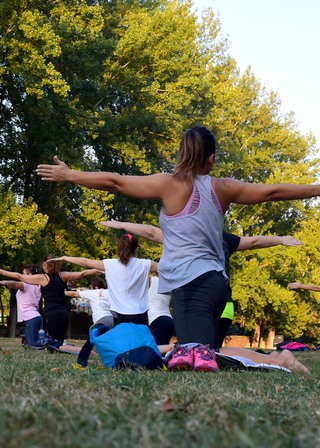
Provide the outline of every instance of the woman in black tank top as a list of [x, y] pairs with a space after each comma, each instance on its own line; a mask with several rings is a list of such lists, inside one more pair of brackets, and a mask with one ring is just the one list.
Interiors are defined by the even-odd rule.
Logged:
[[78, 279], [88, 275], [96, 275], [100, 273], [95, 269], [91, 269], [78, 272], [61, 272], [62, 262], [53, 262], [47, 263], [47, 261], [56, 257], [53, 255], [48, 255], [43, 258], [42, 268], [44, 272], [43, 276], [46, 278], [46, 283], [41, 285], [41, 290], [44, 301], [44, 311], [46, 322], [46, 326], [48, 337], [48, 348], [57, 349], [62, 345], [69, 323], [69, 318], [66, 305], [65, 286], [67, 282], [78, 280]]
[[0, 275], [1, 275], [29, 284], [41, 286], [41, 291], [44, 302], [44, 311], [48, 341], [47, 348], [52, 350], [59, 349], [63, 342], [68, 327], [69, 321], [66, 303], [66, 297], [64, 293], [66, 283], [75, 281], [89, 275], [98, 275], [101, 273], [96, 269], [88, 269], [77, 272], [61, 272], [61, 262], [55, 262], [47, 263], [48, 259], [57, 258], [53, 255], [47, 255], [43, 258], [42, 265], [43, 274], [27, 275], [0, 269]]

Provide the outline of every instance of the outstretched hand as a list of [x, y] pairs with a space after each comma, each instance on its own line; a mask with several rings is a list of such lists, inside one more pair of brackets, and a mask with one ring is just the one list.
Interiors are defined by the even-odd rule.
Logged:
[[116, 229], [121, 230], [122, 230], [122, 223], [118, 221], [112, 219], [112, 220], [105, 221], [101, 221], [100, 224], [101, 225], [107, 227]]
[[298, 246], [303, 244], [303, 242], [299, 240], [292, 236], [283, 236], [282, 245], [285, 246]]
[[64, 261], [64, 257], [62, 257], [64, 256], [60, 257], [53, 258], [46, 260], [46, 263], [59, 262]]
[[67, 165], [63, 162], [55, 155], [53, 159], [55, 164], [56, 165], [38, 165], [36, 171], [37, 175], [39, 175], [43, 181], [58, 182], [62, 182], [68, 180], [68, 173], [71, 171]]
[[301, 286], [301, 282], [296, 280], [295, 282], [288, 283], [288, 287], [291, 289], [296, 290], [294, 289], [299, 289]]

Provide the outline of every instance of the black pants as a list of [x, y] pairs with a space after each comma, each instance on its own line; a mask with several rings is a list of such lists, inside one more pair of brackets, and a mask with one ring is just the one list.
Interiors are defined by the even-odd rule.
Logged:
[[168, 316], [160, 316], [154, 320], [149, 326], [150, 330], [154, 337], [157, 345], [165, 345], [170, 343], [171, 337], [175, 335], [174, 322], [172, 318]]
[[216, 348], [221, 348], [224, 340], [230, 327], [232, 323], [232, 320], [227, 318], [219, 318], [218, 325], [218, 330], [216, 336]]
[[69, 319], [67, 310], [59, 309], [60, 310], [55, 310], [47, 312], [45, 316], [46, 318], [46, 327], [48, 336], [53, 339], [62, 343], [63, 343], [69, 323]]
[[222, 272], [213, 271], [209, 271], [187, 284], [173, 291], [172, 298], [173, 316], [177, 339], [180, 344], [193, 343], [208, 344], [213, 348], [217, 348], [216, 334], [218, 327], [218, 320], [224, 309], [228, 295], [227, 284]]

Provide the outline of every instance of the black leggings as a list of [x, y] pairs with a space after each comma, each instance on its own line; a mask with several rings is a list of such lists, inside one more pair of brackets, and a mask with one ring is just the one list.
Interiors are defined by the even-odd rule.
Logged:
[[232, 323], [232, 319], [224, 318], [219, 318], [218, 325], [218, 330], [216, 334], [216, 348], [221, 348], [224, 340], [230, 327]]
[[172, 298], [173, 315], [175, 328], [179, 344], [193, 343], [208, 344], [213, 348], [217, 348], [216, 334], [218, 327], [218, 320], [224, 309], [228, 295], [227, 283], [222, 273], [215, 271], [209, 271], [187, 284], [173, 291]]
[[174, 323], [172, 318], [168, 316], [160, 316], [154, 320], [149, 326], [150, 330], [154, 337], [157, 345], [164, 345], [169, 344], [171, 339], [175, 334]]
[[48, 336], [62, 343], [65, 337], [69, 322], [69, 319], [67, 310], [60, 309], [58, 310], [52, 311], [45, 313], [46, 321], [46, 328]]

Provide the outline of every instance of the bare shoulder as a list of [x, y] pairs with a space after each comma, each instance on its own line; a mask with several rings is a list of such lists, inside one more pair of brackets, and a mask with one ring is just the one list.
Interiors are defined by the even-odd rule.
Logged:
[[240, 181], [229, 177], [221, 178], [212, 177], [212, 184], [215, 189], [227, 190], [230, 188], [238, 188], [238, 186], [244, 183]]
[[213, 187], [217, 193], [221, 192], [222, 194], [227, 196], [231, 203], [235, 197], [239, 192], [244, 191], [248, 188], [252, 188], [253, 185], [256, 186], [257, 184], [250, 184], [237, 179], [227, 177], [223, 178], [212, 178], [212, 183]]
[[221, 179], [216, 179], [213, 184], [217, 195], [221, 203], [228, 207], [230, 203], [247, 204], [256, 204], [267, 201], [274, 200], [277, 189], [277, 185], [246, 182], [230, 178], [225, 178]]
[[163, 199], [166, 193], [172, 184], [173, 176], [168, 173], [158, 173], [142, 176], [119, 176], [118, 180], [119, 186], [117, 191], [121, 193], [132, 197], [150, 199]]
[[177, 192], [181, 186], [181, 181], [169, 173], [158, 173], [153, 175], [152, 174], [153, 180], [153, 185], [155, 189], [158, 193], [158, 196], [164, 201], [166, 197], [171, 196], [173, 191]]
[[162, 185], [167, 185], [168, 183], [172, 184], [176, 182], [176, 179], [172, 174], [168, 173], [158, 173], [148, 176], [154, 181], [152, 182], [158, 183]]

